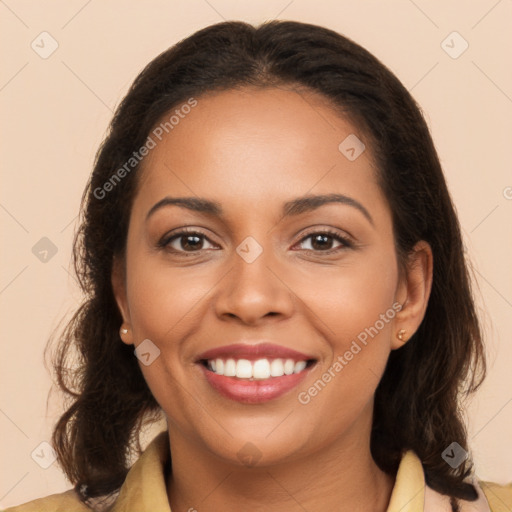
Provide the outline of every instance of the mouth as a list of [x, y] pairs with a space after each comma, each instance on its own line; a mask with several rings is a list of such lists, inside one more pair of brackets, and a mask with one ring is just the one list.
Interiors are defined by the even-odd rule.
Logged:
[[256, 345], [232, 345], [211, 350], [201, 355], [197, 362], [211, 387], [225, 397], [239, 402], [256, 404], [275, 399], [283, 395], [297, 386], [306, 376], [316, 363], [316, 359], [287, 348], [265, 343]]
[[307, 368], [312, 366], [316, 360], [312, 359], [295, 361], [294, 359], [273, 359], [263, 358], [253, 361], [246, 359], [230, 359], [215, 358], [217, 359], [201, 360], [200, 362], [207, 370], [221, 376], [230, 377], [234, 377], [238, 379], [255, 380], [260, 380], [276, 378], [301, 373]]

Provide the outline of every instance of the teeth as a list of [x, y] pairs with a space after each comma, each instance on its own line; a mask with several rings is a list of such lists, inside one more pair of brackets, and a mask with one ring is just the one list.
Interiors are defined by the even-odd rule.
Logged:
[[306, 367], [306, 362], [304, 361], [300, 361], [294, 364], [294, 373], [299, 373], [305, 369]]
[[265, 379], [270, 377], [270, 362], [266, 359], [262, 359], [255, 361], [252, 370], [252, 376], [256, 379]]
[[274, 359], [270, 364], [270, 374], [272, 377], [276, 377], [284, 375], [284, 367], [283, 360], [281, 359]]
[[307, 361], [295, 361], [292, 359], [274, 359], [271, 361], [264, 358], [254, 361], [250, 361], [246, 359], [229, 359], [225, 360], [218, 358], [217, 359], [208, 361], [208, 368], [216, 374], [243, 379], [267, 379], [271, 377], [279, 377], [302, 372], [307, 366]]
[[253, 376], [252, 373], [252, 365], [250, 361], [244, 359], [240, 359], [236, 364], [236, 377], [239, 378], [250, 378]]
[[228, 359], [225, 364], [224, 369], [224, 375], [232, 377], [236, 376], [236, 364], [234, 359]]
[[294, 372], [295, 362], [291, 359], [287, 359], [284, 364], [284, 374], [286, 375], [290, 375]]

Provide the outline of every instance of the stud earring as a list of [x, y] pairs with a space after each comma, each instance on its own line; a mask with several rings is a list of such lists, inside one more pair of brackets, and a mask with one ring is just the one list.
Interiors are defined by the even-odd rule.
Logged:
[[123, 335], [126, 335], [128, 332], [128, 328], [121, 327], [123, 328], [120, 329], [120, 333]]
[[405, 341], [405, 337], [406, 331], [405, 329], [400, 329], [397, 334], [397, 338], [401, 341], [403, 342]]

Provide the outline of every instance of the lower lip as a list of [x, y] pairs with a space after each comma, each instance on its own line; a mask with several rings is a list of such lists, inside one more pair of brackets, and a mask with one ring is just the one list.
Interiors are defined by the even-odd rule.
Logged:
[[240, 402], [253, 404], [266, 402], [277, 398], [283, 395], [298, 385], [306, 376], [309, 371], [309, 367], [297, 374], [286, 375], [279, 377], [273, 377], [266, 379], [257, 380], [241, 379], [234, 377], [228, 377], [217, 374], [200, 365], [209, 384], [218, 392], [222, 395], [230, 399]]

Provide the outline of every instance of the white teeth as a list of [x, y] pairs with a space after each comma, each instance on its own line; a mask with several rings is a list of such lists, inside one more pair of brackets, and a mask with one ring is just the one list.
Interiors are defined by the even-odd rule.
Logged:
[[284, 371], [285, 375], [290, 375], [294, 373], [295, 362], [291, 359], [287, 359], [284, 364]]
[[299, 373], [304, 370], [306, 366], [306, 362], [304, 361], [298, 361], [294, 366], [294, 373]]
[[266, 359], [261, 359], [256, 361], [255, 360], [252, 370], [252, 376], [256, 379], [264, 379], [269, 378], [271, 374], [270, 371], [270, 362]]
[[303, 371], [307, 365], [307, 361], [298, 361], [296, 362], [292, 359], [275, 359], [271, 360], [263, 358], [255, 361], [251, 361], [246, 359], [229, 359], [225, 360], [218, 358], [217, 359], [208, 361], [208, 368], [218, 375], [222, 375], [230, 377], [236, 377], [242, 379], [267, 379], [271, 377], [281, 377], [285, 375], [297, 374]]
[[236, 376], [236, 364], [234, 359], [228, 359], [225, 364], [224, 369], [224, 375], [232, 377]]
[[250, 361], [244, 359], [240, 359], [236, 364], [236, 377], [239, 378], [250, 378], [253, 376], [252, 373], [252, 365]]
[[274, 359], [270, 364], [270, 375], [273, 377], [279, 377], [284, 375], [284, 367], [283, 360], [281, 359]]

